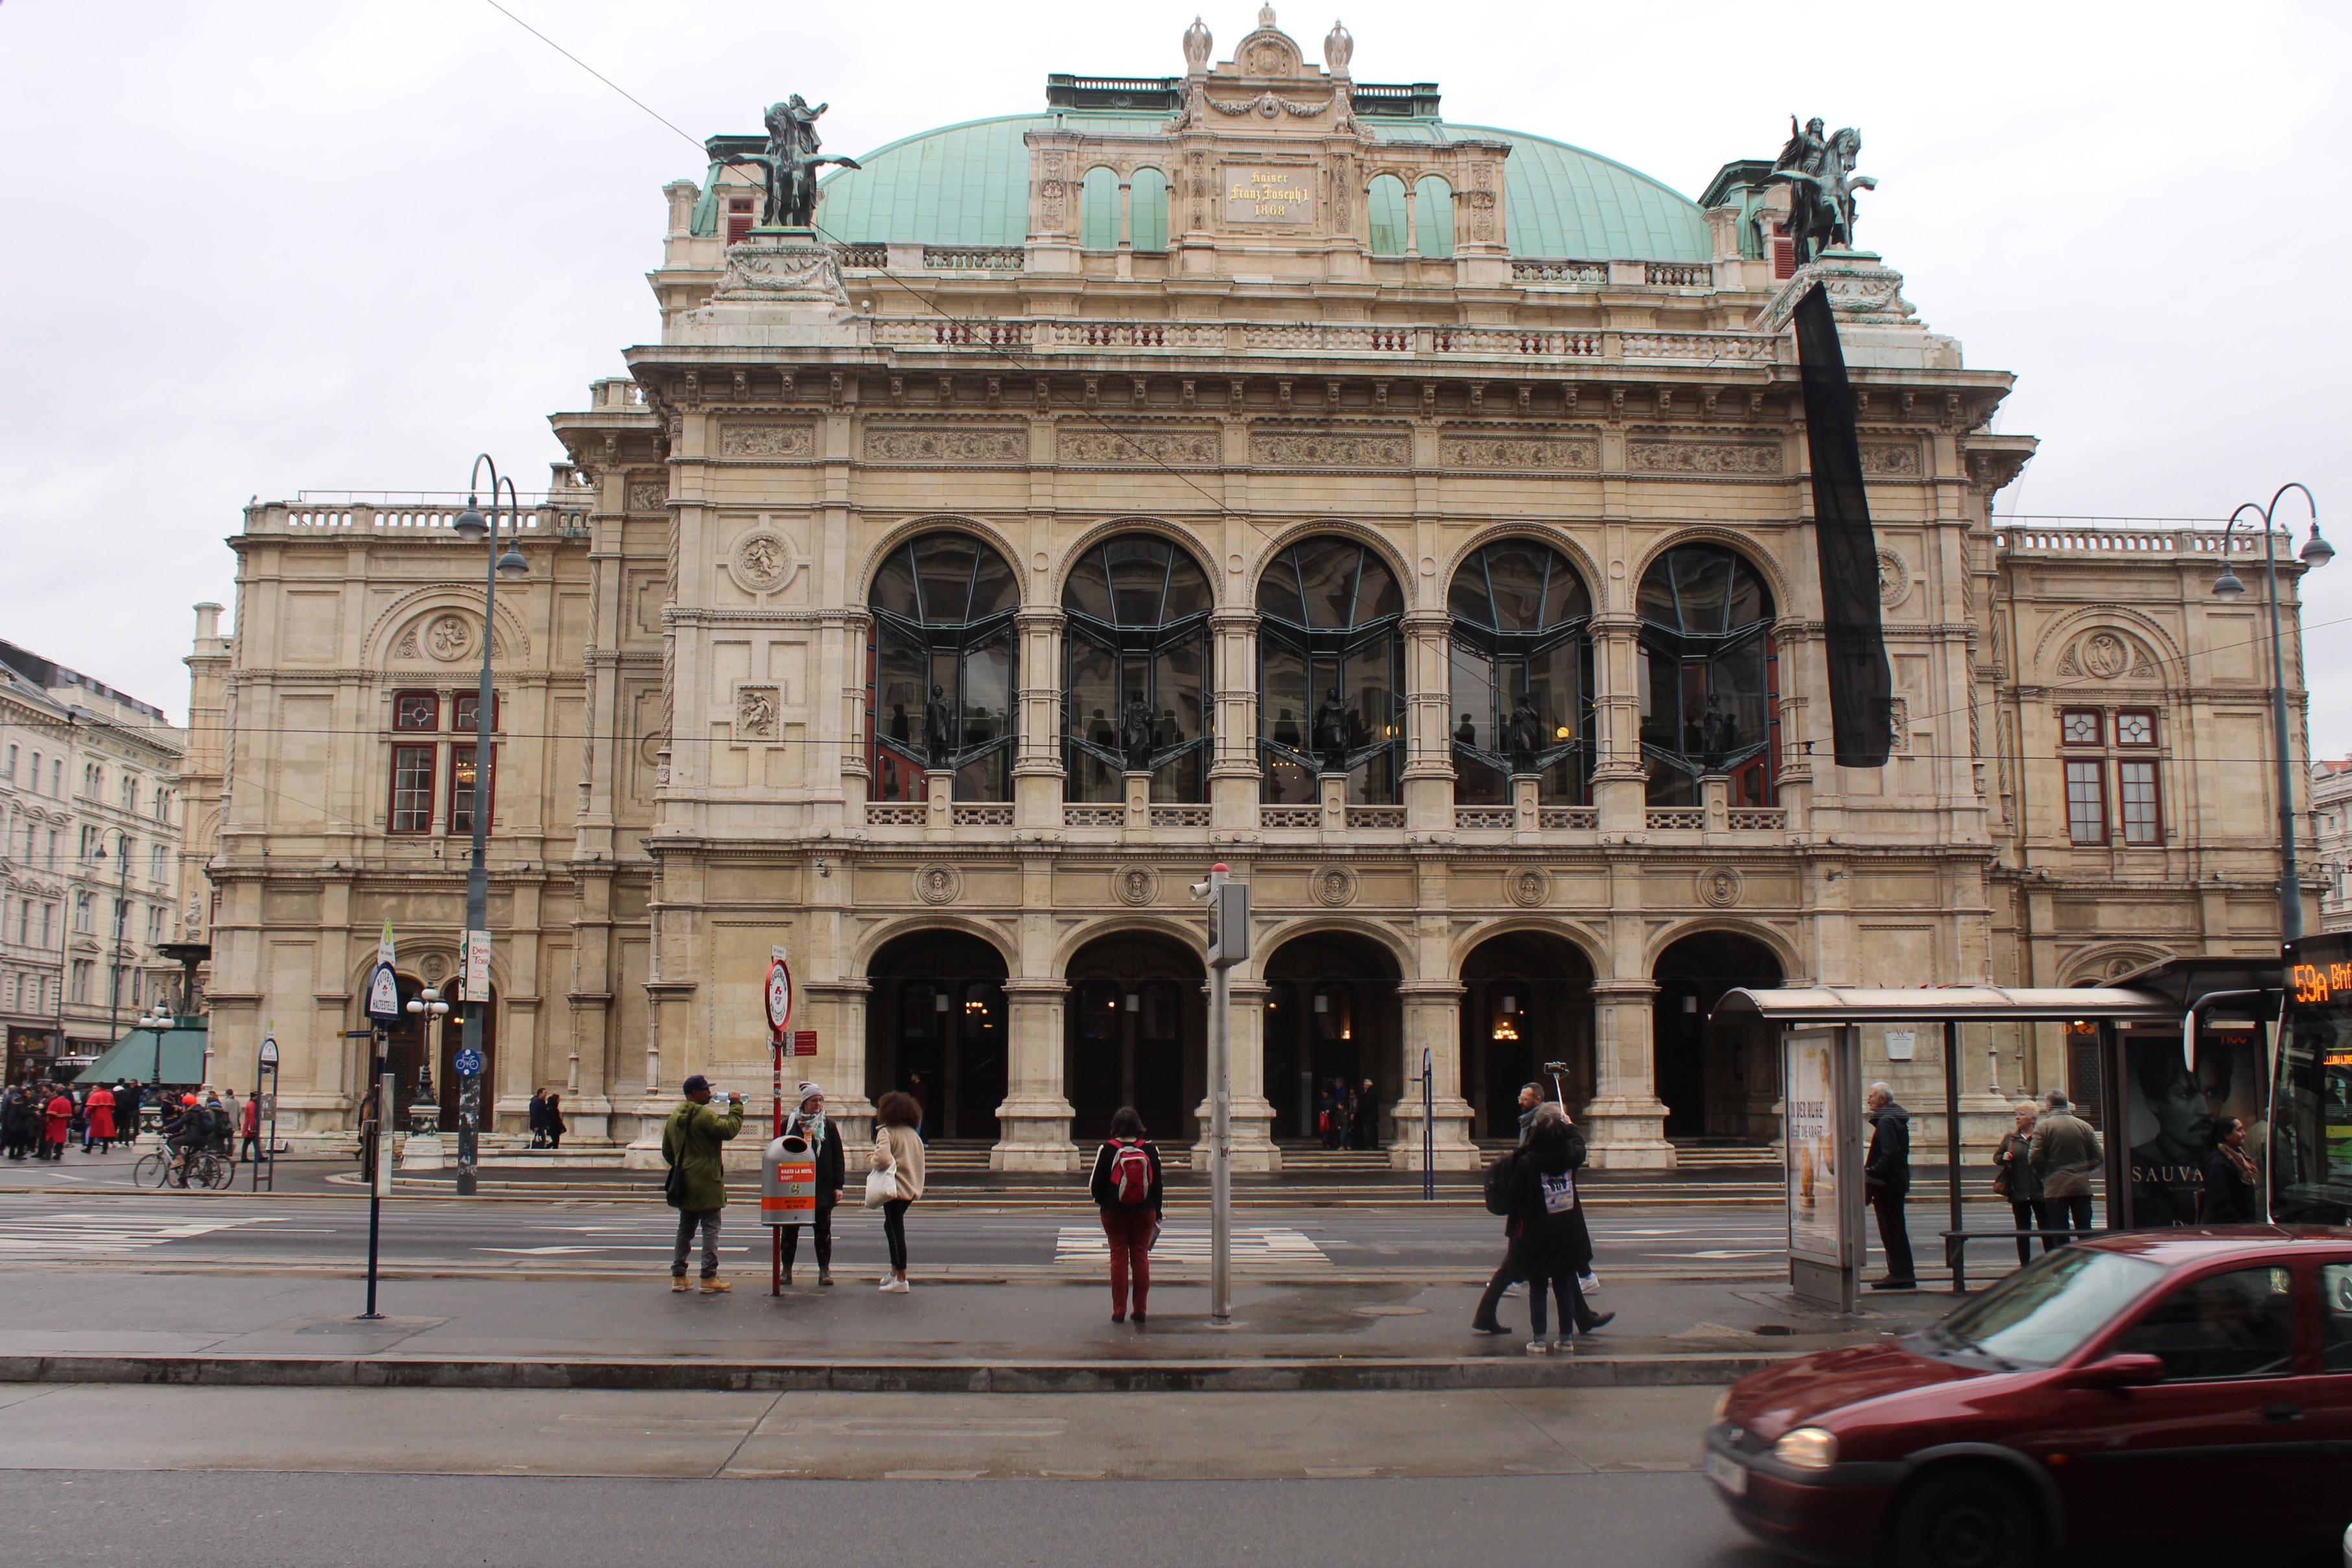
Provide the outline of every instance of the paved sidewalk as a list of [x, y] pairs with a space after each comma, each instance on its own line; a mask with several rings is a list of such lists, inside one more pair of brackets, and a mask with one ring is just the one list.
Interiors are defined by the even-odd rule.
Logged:
[[362, 1322], [360, 1281], [275, 1274], [147, 1273], [131, 1269], [14, 1269], [0, 1281], [0, 1381], [31, 1381], [884, 1389], [986, 1391], [1524, 1386], [1727, 1382], [1779, 1356], [1914, 1328], [1948, 1310], [1953, 1299], [1937, 1292], [1875, 1297], [1853, 1319], [1801, 1306], [1773, 1281], [1644, 1281], [1609, 1284], [1597, 1301], [1619, 1319], [1562, 1356], [1526, 1356], [1527, 1302], [1514, 1296], [1502, 1315], [1516, 1332], [1497, 1339], [1467, 1332], [1475, 1288], [1447, 1282], [1239, 1283], [1230, 1327], [1210, 1322], [1204, 1286], [1180, 1282], [1155, 1289], [1149, 1329], [1112, 1325], [1102, 1283], [929, 1283], [918, 1269], [910, 1295], [882, 1296], [868, 1274], [768, 1297], [763, 1276], [740, 1270], [730, 1296], [673, 1295], [657, 1263], [641, 1282], [450, 1279], [390, 1281], [379, 1289], [383, 1322]]

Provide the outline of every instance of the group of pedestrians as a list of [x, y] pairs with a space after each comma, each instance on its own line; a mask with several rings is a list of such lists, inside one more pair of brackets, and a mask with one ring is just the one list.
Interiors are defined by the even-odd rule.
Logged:
[[1328, 1081], [1316, 1106], [1317, 1131], [1326, 1149], [1351, 1148], [1368, 1150], [1377, 1147], [1380, 1105], [1373, 1079], [1366, 1078], [1356, 1083], [1335, 1078]]
[[530, 1102], [528, 1121], [531, 1148], [560, 1149], [561, 1138], [569, 1129], [562, 1113], [562, 1092], [535, 1089]]
[[2040, 1103], [2021, 1101], [2014, 1107], [2015, 1124], [1995, 1149], [1993, 1188], [2010, 1206], [2017, 1228], [2016, 1249], [2021, 1265], [2031, 1259], [2032, 1232], [2038, 1232], [2045, 1253], [2093, 1229], [2093, 1188], [2105, 1156], [2097, 1132], [2074, 1113], [2064, 1092], [2052, 1089]]
[[[742, 1095], [730, 1092], [724, 1112], [713, 1106], [714, 1092], [706, 1076], [695, 1073], [682, 1085], [684, 1098], [665, 1123], [662, 1143], [667, 1201], [679, 1211], [670, 1273], [672, 1291], [688, 1291], [688, 1262], [698, 1234], [701, 1249], [698, 1288], [702, 1294], [724, 1294], [733, 1288], [719, 1270], [719, 1235], [727, 1198], [722, 1146], [740, 1133], [744, 1116]], [[874, 1142], [866, 1159], [866, 1204], [880, 1208], [889, 1265], [877, 1284], [882, 1293], [904, 1294], [910, 1291], [906, 1218], [925, 1186], [925, 1145], [919, 1133], [923, 1109], [910, 1094], [894, 1091], [876, 1103]], [[832, 1288], [833, 1218], [845, 1186], [846, 1165], [839, 1125], [825, 1115], [823, 1088], [812, 1081], [798, 1084], [798, 1105], [785, 1124], [785, 1134], [808, 1139], [815, 1166], [814, 1208], [810, 1220], [820, 1288]], [[791, 1284], [802, 1226], [780, 1226], [783, 1282]]]
[[[1486, 1176], [1486, 1197], [1489, 1210], [1505, 1218], [1506, 1253], [1473, 1314], [1473, 1332], [1499, 1336], [1512, 1332], [1496, 1316], [1503, 1296], [1519, 1283], [1526, 1285], [1532, 1336], [1525, 1347], [1528, 1354], [1556, 1354], [1570, 1333], [1591, 1334], [1614, 1319], [1614, 1313], [1596, 1311], [1585, 1297], [1594, 1251], [1574, 1175], [1588, 1157], [1584, 1137], [1558, 1101], [1545, 1098], [1541, 1085], [1530, 1082], [1519, 1092], [1519, 1145], [1499, 1157]], [[1549, 1307], [1557, 1302], [1559, 1332], [1551, 1333]]]
[[84, 1154], [110, 1152], [116, 1143], [128, 1143], [138, 1134], [140, 1108], [147, 1092], [138, 1079], [111, 1085], [101, 1083], [88, 1088], [37, 1080], [11, 1087], [0, 1095], [0, 1147], [10, 1161], [33, 1159], [61, 1160], [68, 1145], [79, 1144]]

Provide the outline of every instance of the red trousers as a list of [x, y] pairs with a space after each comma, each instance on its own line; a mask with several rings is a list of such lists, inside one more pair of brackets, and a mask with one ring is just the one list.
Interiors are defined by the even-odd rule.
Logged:
[[1148, 1205], [1129, 1207], [1105, 1207], [1099, 1211], [1110, 1250], [1110, 1287], [1114, 1314], [1127, 1313], [1131, 1278], [1134, 1311], [1139, 1314], [1147, 1314], [1147, 1298], [1150, 1282], [1149, 1247], [1158, 1222], [1158, 1215]]

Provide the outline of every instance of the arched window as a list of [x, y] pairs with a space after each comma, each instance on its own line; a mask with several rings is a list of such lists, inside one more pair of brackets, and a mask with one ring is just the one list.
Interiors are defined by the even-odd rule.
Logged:
[[1119, 194], [1118, 175], [1110, 167], [1098, 165], [1087, 172], [1082, 183], [1080, 212], [1080, 245], [1083, 249], [1115, 250], [1119, 240]]
[[1370, 181], [1367, 195], [1370, 252], [1377, 256], [1401, 256], [1405, 254], [1408, 226], [1403, 181], [1391, 174], [1380, 174]]
[[1213, 714], [1208, 702], [1210, 583], [1201, 566], [1186, 552], [1156, 537], [1129, 534], [1090, 549], [1072, 571], [1064, 591], [1066, 667], [1064, 695], [1066, 798], [1075, 801], [1113, 802], [1124, 799], [1123, 773], [1135, 764], [1151, 771], [1151, 800], [1196, 802], [1205, 799], [1207, 743]]
[[867, 729], [873, 800], [912, 802], [923, 799], [922, 776], [927, 766], [954, 768], [954, 800], [1010, 800], [1015, 666], [1013, 620], [1019, 596], [1015, 578], [1002, 555], [968, 535], [943, 531], [924, 536], [891, 552], [871, 588]]
[[1692, 805], [1699, 801], [1698, 779], [1720, 772], [1731, 779], [1730, 802], [1738, 807], [1771, 804], [1778, 741], [1777, 660], [1769, 634], [1774, 612], [1769, 592], [1754, 567], [1727, 548], [1694, 543], [1670, 549], [1649, 568], [1639, 594], [1641, 655], [1638, 667], [1642, 742], [1651, 804]]
[[1484, 546], [1463, 563], [1451, 584], [1450, 724], [1458, 803], [1506, 803], [1512, 764], [1511, 722], [1524, 700], [1536, 730], [1532, 768], [1541, 775], [1540, 798], [1549, 802], [1581, 803], [1587, 799], [1591, 747], [1591, 651], [1588, 632], [1591, 606], [1587, 586], [1565, 555], [1533, 540], [1504, 539]]
[[1148, 167], [1136, 171], [1130, 181], [1130, 225], [1132, 247], [1136, 252], [1160, 253], [1168, 249], [1169, 224], [1169, 191], [1166, 178], [1159, 170]]
[[1453, 192], [1446, 180], [1435, 175], [1424, 175], [1414, 187], [1414, 223], [1417, 253], [1425, 258], [1445, 258], [1454, 256]]
[[1401, 622], [1405, 602], [1397, 578], [1377, 552], [1351, 538], [1318, 536], [1285, 548], [1269, 562], [1259, 582], [1260, 641], [1259, 720], [1265, 801], [1304, 804], [1316, 800], [1318, 771], [1345, 771], [1349, 801], [1392, 804], [1400, 796], [1405, 721]]

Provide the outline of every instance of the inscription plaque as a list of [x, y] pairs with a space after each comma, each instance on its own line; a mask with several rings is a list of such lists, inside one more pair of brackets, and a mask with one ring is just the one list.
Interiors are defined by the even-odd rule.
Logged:
[[1221, 172], [1224, 200], [1224, 214], [1227, 223], [1255, 225], [1293, 225], [1309, 223], [1313, 217], [1312, 171], [1304, 167], [1275, 165], [1226, 165]]

